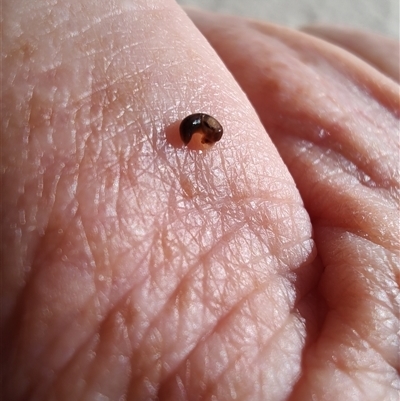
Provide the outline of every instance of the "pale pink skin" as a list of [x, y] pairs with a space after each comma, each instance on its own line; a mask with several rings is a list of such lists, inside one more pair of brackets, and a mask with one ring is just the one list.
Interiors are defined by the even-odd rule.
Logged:
[[[1, 304], [3, 400], [125, 400], [254, 400], [397, 400], [399, 388], [399, 87], [393, 61], [398, 43], [359, 32], [359, 40], [334, 28], [311, 28], [309, 32], [340, 44], [374, 64], [375, 68], [345, 50], [304, 33], [263, 23], [196, 12], [189, 13], [210, 44], [173, 0], [51, 1], [4, 0], [3, 4], [2, 163], [2, 295]], [[194, 111], [214, 115], [224, 126], [224, 138], [211, 149], [203, 153], [171, 146], [166, 139], [167, 128]], [[381, 48], [379, 63], [374, 63], [375, 42]]]

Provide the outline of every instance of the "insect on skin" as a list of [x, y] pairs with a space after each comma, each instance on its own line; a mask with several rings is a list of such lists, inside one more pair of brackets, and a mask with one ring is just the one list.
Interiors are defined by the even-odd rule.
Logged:
[[220, 123], [213, 117], [209, 115], [202, 113], [196, 113], [190, 115], [183, 119], [180, 125], [180, 134], [181, 138], [185, 145], [188, 145], [192, 138], [194, 134], [199, 134], [201, 137], [200, 142], [207, 146], [211, 146], [221, 139], [223, 133], [223, 129]]

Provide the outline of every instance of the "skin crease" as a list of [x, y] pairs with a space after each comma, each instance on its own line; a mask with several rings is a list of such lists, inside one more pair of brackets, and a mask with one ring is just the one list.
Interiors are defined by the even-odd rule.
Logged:
[[[1, 194], [2, 212], [1, 272], [2, 397], [8, 400], [397, 400], [399, 388], [399, 308], [399, 185], [398, 168], [399, 86], [388, 76], [384, 61], [378, 70], [344, 50], [300, 32], [242, 19], [189, 12], [199, 31], [173, 1], [62, 1], [3, 1]], [[195, 111], [214, 115], [224, 127], [224, 138], [206, 153], [174, 148], [164, 139], [167, 128]]]
[[355, 29], [333, 27], [327, 26], [318, 26], [303, 27], [303, 31], [311, 34], [343, 47], [368, 62], [386, 75], [398, 82], [400, 81], [400, 71], [399, 66], [400, 52], [399, 43], [395, 39], [389, 38], [373, 33], [366, 32]]

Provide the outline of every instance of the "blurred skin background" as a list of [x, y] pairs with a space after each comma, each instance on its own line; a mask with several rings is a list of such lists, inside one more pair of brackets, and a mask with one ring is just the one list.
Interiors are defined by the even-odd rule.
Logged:
[[369, 30], [396, 38], [399, 38], [399, 0], [355, 0], [351, 1], [343, 0], [257, 0], [177, 0], [181, 5], [194, 6], [214, 12], [235, 14], [246, 17], [260, 19], [294, 28], [298, 28], [310, 24], [323, 24], [344, 26]]

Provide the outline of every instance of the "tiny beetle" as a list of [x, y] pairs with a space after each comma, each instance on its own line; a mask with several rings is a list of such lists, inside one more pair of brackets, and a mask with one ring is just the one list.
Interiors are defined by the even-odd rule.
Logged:
[[221, 139], [223, 133], [223, 129], [220, 123], [213, 117], [209, 115], [202, 113], [196, 113], [190, 115], [183, 119], [180, 125], [180, 134], [181, 138], [185, 145], [188, 145], [194, 134], [201, 134], [201, 143], [207, 146], [211, 146]]

